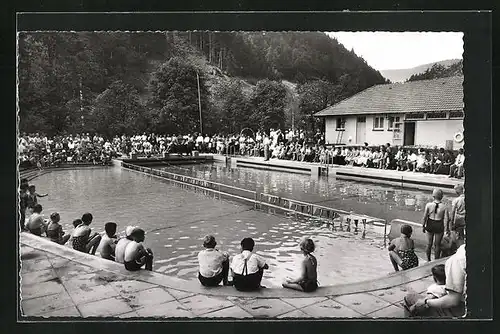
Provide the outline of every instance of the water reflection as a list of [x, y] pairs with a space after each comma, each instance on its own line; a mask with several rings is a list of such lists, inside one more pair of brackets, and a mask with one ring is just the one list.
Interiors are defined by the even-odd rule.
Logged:
[[[189, 165], [180, 168], [175, 166], [163, 168], [162, 169], [176, 173], [238, 186], [247, 189], [319, 204], [345, 210], [378, 217], [389, 221], [396, 218], [414, 221], [421, 221], [422, 213], [426, 203], [432, 200], [431, 191], [423, 191], [407, 189], [398, 189], [388, 186], [344, 180], [337, 180], [332, 177], [328, 178], [324, 177], [316, 178], [305, 175], [274, 171], [268, 171], [243, 167], [234, 168], [221, 163]], [[446, 195], [442, 202], [450, 206], [453, 196]]]

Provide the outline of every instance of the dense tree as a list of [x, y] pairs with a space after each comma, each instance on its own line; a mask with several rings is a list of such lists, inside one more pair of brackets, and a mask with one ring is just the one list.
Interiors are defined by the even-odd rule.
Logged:
[[285, 122], [285, 102], [287, 91], [281, 82], [266, 80], [262, 80], [257, 83], [252, 93], [251, 100], [252, 114], [251, 112], [251, 118], [254, 129], [259, 129], [267, 131], [271, 128], [277, 129], [283, 127]]
[[152, 120], [159, 130], [180, 133], [188, 133], [200, 130], [200, 123], [197, 73], [199, 77], [199, 84], [202, 110], [206, 110], [208, 99], [208, 92], [203, 74], [199, 69], [179, 58], [173, 58], [164, 64], [154, 73], [150, 83], [151, 97], [151, 102], [157, 109], [156, 117]]
[[446, 67], [440, 64], [434, 64], [433, 66], [422, 73], [412, 75], [407, 81], [410, 82], [412, 81], [425, 80], [441, 78], [449, 77], [453, 76], [462, 75], [463, 60], [456, 63]]
[[145, 117], [144, 107], [139, 102], [139, 98], [137, 90], [132, 86], [121, 81], [116, 81], [110, 85], [110, 87], [97, 97], [92, 111], [90, 120], [93, 124], [93, 129], [97, 132], [108, 136], [112, 136], [116, 134], [131, 134], [141, 132], [145, 130], [147, 126], [147, 121]]
[[335, 101], [335, 95], [336, 91], [334, 86], [332, 83], [322, 80], [307, 81], [303, 84], [298, 85], [297, 90], [299, 97], [299, 108], [303, 116], [302, 126], [311, 132], [316, 131], [320, 120], [313, 116], [317, 112], [324, 109]]
[[[269, 127], [273, 124], [283, 124], [283, 109], [285, 113], [285, 126], [300, 124], [301, 116], [310, 114], [320, 104], [306, 99], [324, 94], [324, 86], [312, 84], [301, 101], [293, 87], [295, 82], [307, 88], [310, 82], [325, 82], [329, 91], [328, 103], [334, 103], [372, 85], [385, 82], [382, 76], [365, 62], [326, 34], [314, 32], [177, 32], [109, 33], [93, 32], [65, 33], [34, 32], [19, 34], [19, 102], [20, 131], [44, 132], [50, 135], [67, 131], [74, 132], [103, 130], [128, 132], [147, 125], [149, 130], [167, 132], [199, 131], [199, 114], [196, 73], [199, 73], [204, 131], [234, 131], [247, 126], [255, 127], [260, 126]], [[126, 129], [121, 126], [103, 128], [97, 119], [112, 120], [130, 114], [133, 109], [143, 114], [140, 122], [132, 124]], [[121, 99], [123, 89], [130, 90], [130, 98]], [[287, 81], [284, 100], [281, 84], [280, 80]], [[111, 106], [114, 98], [124, 113]], [[268, 102], [263, 87], [271, 88]], [[263, 107], [267, 103], [270, 110]]]

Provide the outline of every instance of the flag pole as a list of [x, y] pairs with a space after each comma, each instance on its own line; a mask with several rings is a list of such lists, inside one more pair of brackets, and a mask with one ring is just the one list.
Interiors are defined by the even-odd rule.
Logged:
[[202, 115], [201, 102], [200, 85], [199, 76], [198, 71], [196, 71], [197, 79], [198, 97], [199, 110], [200, 124], [200, 134], [204, 133], [203, 132]]

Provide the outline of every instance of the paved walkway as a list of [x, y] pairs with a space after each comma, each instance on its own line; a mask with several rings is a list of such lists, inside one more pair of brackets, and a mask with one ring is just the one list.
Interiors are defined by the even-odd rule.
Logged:
[[20, 241], [21, 275], [21, 316], [26, 317], [79, 317], [114, 317], [123, 318], [146, 317], [177, 318], [339, 318], [381, 317], [388, 318], [403, 318], [404, 313], [401, 303], [404, 296], [410, 291], [421, 293], [431, 284], [430, 267], [437, 263], [425, 264], [412, 270], [388, 275], [376, 280], [330, 287], [321, 287], [313, 293], [307, 294], [286, 289], [263, 289], [258, 292], [246, 293], [238, 292], [232, 287], [204, 288], [196, 282], [184, 280], [154, 272], [143, 271], [132, 273], [125, 270], [122, 265], [73, 250], [27, 233], [21, 233]]

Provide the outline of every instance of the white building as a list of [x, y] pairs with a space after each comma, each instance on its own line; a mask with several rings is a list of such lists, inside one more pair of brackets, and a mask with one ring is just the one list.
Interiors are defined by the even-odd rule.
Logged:
[[315, 114], [316, 117], [325, 117], [325, 140], [327, 144], [362, 144], [366, 142], [370, 145], [381, 145], [388, 143], [395, 145], [413, 145], [457, 149], [463, 147], [463, 120], [464, 116], [463, 87], [463, 76], [390, 84], [376, 85]]

